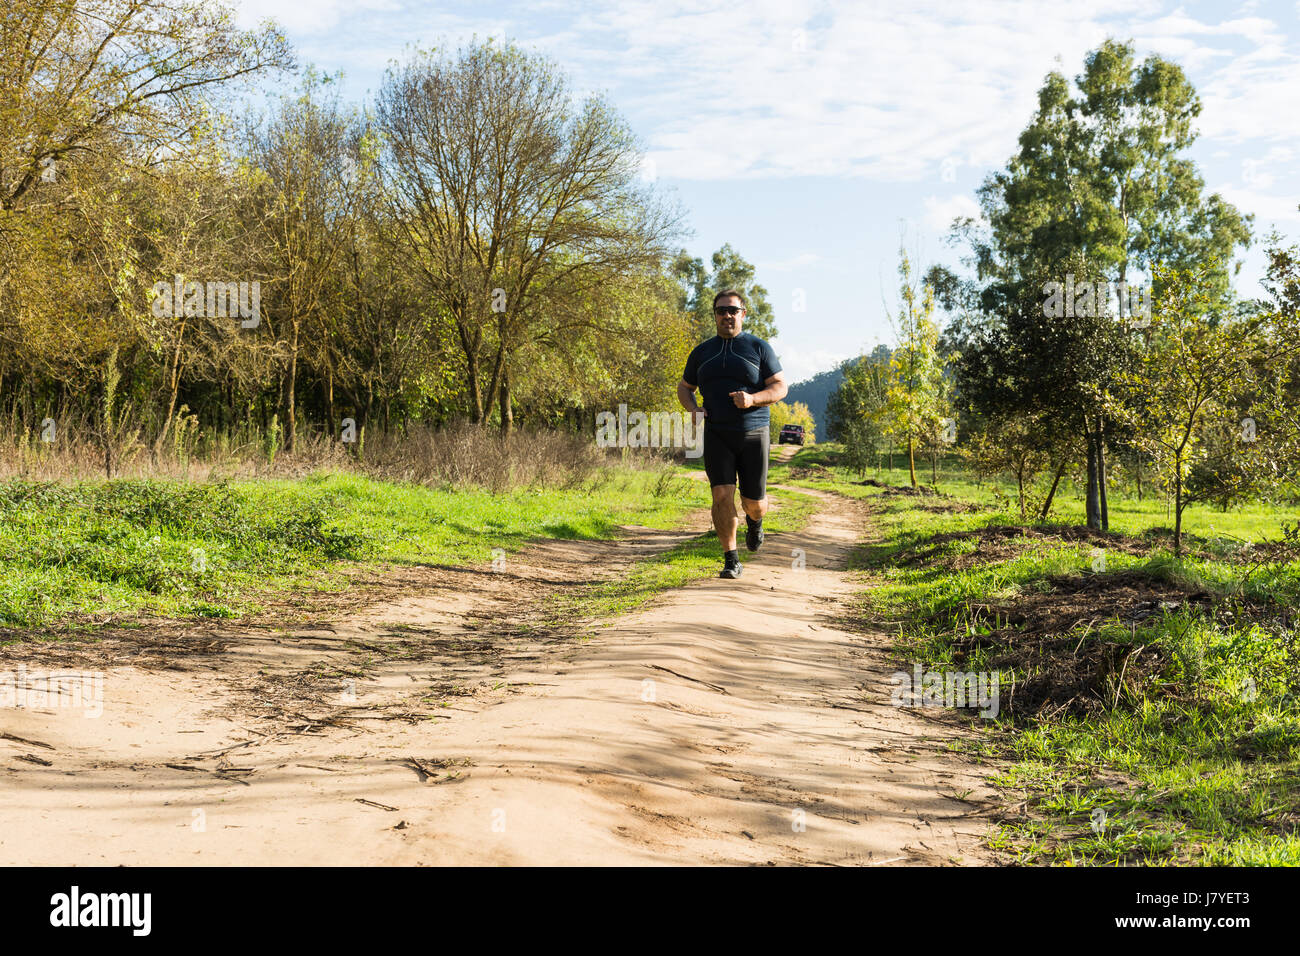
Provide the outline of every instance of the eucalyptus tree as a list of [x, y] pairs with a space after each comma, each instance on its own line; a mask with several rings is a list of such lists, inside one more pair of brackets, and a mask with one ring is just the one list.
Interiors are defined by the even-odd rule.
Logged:
[[716, 329], [712, 309], [714, 295], [725, 290], [741, 291], [747, 305], [744, 330], [766, 340], [777, 336], [773, 309], [766, 288], [755, 281], [756, 268], [727, 242], [710, 257], [709, 269], [699, 257], [691, 257], [684, 249], [672, 260], [671, 271], [680, 288], [679, 308], [690, 316], [694, 336], [697, 342], [713, 336]]
[[[1067, 396], [1067, 414], [1052, 419], [1082, 436], [1088, 464], [1087, 520], [1092, 527], [1106, 527], [1106, 449], [1115, 419], [1116, 375], [1143, 338], [1147, 315], [1133, 316], [1129, 291], [1146, 283], [1147, 297], [1160, 294], [1153, 271], [1157, 263], [1180, 269], [1214, 263], [1202, 281], [1225, 300], [1236, 248], [1250, 243], [1250, 220], [1217, 194], [1204, 196], [1204, 183], [1185, 153], [1197, 137], [1193, 124], [1201, 109], [1199, 97], [1179, 66], [1155, 55], [1137, 63], [1132, 45], [1110, 40], [1088, 55], [1073, 87], [1064, 75], [1053, 70], [1039, 90], [1037, 108], [1006, 168], [989, 176], [978, 193], [986, 229], [968, 219], [957, 224], [957, 232], [970, 243], [984, 325], [1006, 346], [1008, 323], [1018, 326], [1014, 334], [1035, 336], [1016, 347], [1052, 355], [1062, 350], [1075, 361], [1046, 368], [1048, 379]], [[1044, 305], [1045, 282], [1063, 283], [1099, 283], [1118, 303], [1110, 317], [1125, 333], [1118, 339], [1098, 321], [1096, 305], [1052, 315], [1050, 324], [1027, 321], [1026, 308], [1036, 295]], [[1028, 378], [1008, 383], [1013, 395], [1042, 393], [1041, 386]], [[1034, 362], [1021, 367], [1035, 375]]]

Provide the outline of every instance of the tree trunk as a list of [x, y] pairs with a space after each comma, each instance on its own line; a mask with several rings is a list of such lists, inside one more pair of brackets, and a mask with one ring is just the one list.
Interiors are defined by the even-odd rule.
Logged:
[[117, 367], [118, 353], [117, 346], [113, 346], [106, 361], [104, 369], [103, 395], [101, 413], [101, 422], [106, 478], [112, 480], [115, 464], [115, 453], [116, 425], [114, 418], [117, 388], [120, 377]]
[[332, 437], [332, 441], [337, 441], [340, 433], [336, 427], [334, 396], [334, 378], [332, 362], [327, 359], [326, 370], [325, 393], [326, 414], [328, 434]]
[[467, 386], [470, 397], [470, 416], [472, 424], [482, 424], [484, 417], [478, 373], [477, 360], [470, 360], [467, 369]]
[[1088, 527], [1099, 531], [1101, 526], [1097, 468], [1096, 441], [1094, 434], [1090, 430], [1086, 433], [1087, 447], [1087, 481], [1086, 504], [1086, 522]]
[[299, 346], [299, 336], [300, 322], [295, 318], [292, 323], [293, 328], [288, 365], [286, 371], [283, 399], [285, 414], [285, 421], [283, 450], [290, 455], [295, 451], [296, 425], [296, 375]]
[[[493, 366], [490, 382], [486, 392], [489, 409], [485, 409], [485, 418], [484, 423], [486, 427], [486, 415], [490, 410], [491, 403], [495, 399], [499, 402], [501, 395], [500, 390], [502, 382], [502, 376], [506, 360], [504, 341], [498, 347]], [[504, 421], [501, 424], [504, 432]]]
[[160, 455], [172, 422], [178, 398], [181, 354], [185, 323], [182, 321], [176, 349], [173, 356], [167, 382], [169, 394], [167, 410], [162, 429], [156, 440], [154, 448], [154, 455], [155, 461]]
[[1104, 532], [1109, 530], [1108, 513], [1107, 486], [1104, 426], [1104, 420], [1099, 416], [1097, 420], [1097, 466], [1101, 528]]
[[1174, 551], [1176, 556], [1181, 556], [1181, 526], [1184, 503], [1183, 505], [1181, 466], [1182, 457], [1180, 452], [1175, 458], [1175, 518], [1174, 541]]
[[511, 381], [508, 360], [503, 360], [499, 397], [500, 425], [502, 435], [507, 437], [511, 434], [513, 426], [513, 415], [511, 401]]
[[1063, 458], [1057, 469], [1052, 483], [1040, 514], [1040, 520], [1046, 521], [1048, 517], [1052, 503], [1060, 481], [1066, 468], [1066, 462]]
[[363, 453], [362, 437], [369, 422], [374, 402], [374, 386], [373, 379], [367, 378], [367, 386], [366, 401], [361, 413], [358, 425], [358, 440], [354, 449], [354, 454], [357, 459], [361, 460]]
[[907, 449], [910, 480], [913, 488], [917, 488], [917, 483], [915, 467], [914, 442], [913, 438], [909, 434]]
[[469, 394], [471, 423], [480, 425], [485, 419], [479, 372], [478, 352], [479, 346], [479, 336], [471, 334], [464, 321], [458, 320], [457, 328], [462, 350], [466, 360], [466, 384]]

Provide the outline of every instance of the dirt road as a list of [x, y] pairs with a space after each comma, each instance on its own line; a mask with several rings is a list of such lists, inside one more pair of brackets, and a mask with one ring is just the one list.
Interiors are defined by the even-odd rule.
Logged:
[[574, 638], [531, 627], [542, 597], [688, 536], [634, 529], [620, 543], [554, 542], [529, 550], [502, 570], [434, 568], [391, 583], [392, 600], [321, 627], [176, 635], [157, 653], [128, 641], [78, 649], [23, 648], [0, 658], [0, 669], [93, 666], [103, 669], [103, 714], [95, 719], [65, 706], [0, 710], [0, 841], [0, 864], [566, 864], [823, 863], [849, 865], [986, 864], [983, 772], [941, 748], [958, 730], [948, 723], [889, 706], [891, 661], [886, 637], [840, 630], [833, 622], [855, 585], [843, 567], [865, 519], [852, 503], [825, 495], [822, 509], [801, 534], [770, 537], [739, 581], [707, 580], [661, 595], [644, 609]]

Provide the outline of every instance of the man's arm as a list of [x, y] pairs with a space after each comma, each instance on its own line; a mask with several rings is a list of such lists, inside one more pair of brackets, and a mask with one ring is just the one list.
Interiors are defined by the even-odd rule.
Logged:
[[735, 391], [730, 394], [737, 407], [742, 409], [751, 407], [769, 405], [780, 401], [788, 394], [788, 387], [785, 381], [783, 372], [778, 372], [768, 378], [765, 383], [768, 387], [756, 393], [749, 393], [742, 391]]
[[695, 397], [696, 386], [689, 385], [684, 379], [677, 385], [677, 392], [680, 404], [689, 412], [694, 413], [703, 412], [702, 407], [697, 404]]

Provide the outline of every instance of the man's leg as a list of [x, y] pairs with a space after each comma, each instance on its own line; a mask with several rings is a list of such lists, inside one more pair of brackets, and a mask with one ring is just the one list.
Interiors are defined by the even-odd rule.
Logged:
[[737, 462], [738, 478], [742, 506], [747, 518], [746, 543], [749, 551], [754, 552], [760, 548], [764, 538], [762, 520], [767, 510], [766, 485], [769, 457], [769, 433], [767, 429], [748, 432]]
[[740, 449], [739, 432], [734, 438], [728, 434], [716, 432], [706, 427], [703, 452], [706, 472], [711, 486], [713, 523], [724, 554], [724, 567], [720, 576], [726, 578], [738, 578], [742, 570], [737, 553], [736, 538], [738, 523], [735, 507], [735, 500], [737, 468], [737, 454]]
[[736, 484], [712, 486], [712, 519], [723, 552], [736, 550], [736, 537], [738, 525], [738, 519], [735, 508], [735, 500]]
[[755, 521], [761, 521], [765, 515], [768, 508], [768, 501], [765, 496], [763, 499], [756, 500], [747, 498], [741, 495], [741, 504], [744, 511], [747, 516]]

